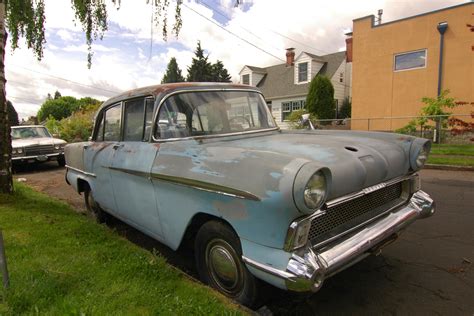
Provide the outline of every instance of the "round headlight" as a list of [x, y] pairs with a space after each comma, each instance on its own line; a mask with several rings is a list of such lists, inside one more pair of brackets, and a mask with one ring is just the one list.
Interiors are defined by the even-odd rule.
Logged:
[[423, 167], [425, 163], [428, 158], [428, 156], [429, 152], [425, 146], [423, 146], [420, 151], [416, 159], [416, 164], [418, 168], [419, 168]]
[[23, 149], [22, 148], [18, 148], [17, 151], [18, 154], [22, 154], [23, 153]]
[[323, 203], [326, 196], [327, 184], [326, 178], [322, 171], [317, 171], [319, 172], [314, 173], [309, 180], [306, 185], [304, 192], [304, 201], [307, 207], [314, 210], [320, 207]]
[[60, 145], [56, 145], [53, 147], [57, 150], [61, 149], [60, 148]]
[[12, 150], [12, 154], [17, 154], [17, 149], [13, 148]]

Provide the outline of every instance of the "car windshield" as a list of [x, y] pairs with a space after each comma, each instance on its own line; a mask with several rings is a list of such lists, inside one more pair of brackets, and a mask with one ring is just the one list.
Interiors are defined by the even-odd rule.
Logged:
[[171, 96], [167, 99], [160, 108], [155, 130], [155, 138], [160, 139], [187, 137], [194, 136], [210, 135], [263, 130], [277, 127], [262, 96], [258, 93], [249, 91], [207, 91], [205, 92], [185, 92]]
[[36, 138], [51, 137], [51, 136], [48, 131], [45, 127], [15, 127], [17, 128], [12, 128], [11, 133], [12, 139], [19, 139]]

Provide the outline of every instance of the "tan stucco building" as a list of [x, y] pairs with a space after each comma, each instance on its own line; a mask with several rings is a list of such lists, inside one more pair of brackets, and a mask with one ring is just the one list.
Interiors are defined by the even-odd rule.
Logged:
[[[460, 101], [474, 102], [474, 33], [468, 24], [474, 25], [474, 1], [459, 5], [378, 25], [373, 15], [353, 20], [352, 37], [347, 39], [348, 45], [348, 53], [352, 52], [352, 129], [367, 130], [393, 130], [406, 124], [410, 119], [388, 119], [392, 117], [402, 117], [419, 115], [422, 104], [421, 97], [437, 97], [440, 57], [440, 32], [438, 28], [445, 28], [446, 24], [439, 24], [444, 22], [448, 24], [444, 36], [441, 89], [450, 89], [450, 96]], [[472, 103], [455, 108], [453, 113], [470, 114], [474, 109]], [[372, 118], [370, 122], [365, 118]]]

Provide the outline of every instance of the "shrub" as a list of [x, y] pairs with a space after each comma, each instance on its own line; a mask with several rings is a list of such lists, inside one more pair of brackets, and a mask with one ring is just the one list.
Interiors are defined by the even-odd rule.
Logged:
[[310, 113], [316, 116], [320, 119], [333, 119], [335, 115], [335, 107], [334, 92], [334, 88], [329, 78], [322, 76], [317, 76], [312, 79], [306, 101], [306, 107], [309, 112]]

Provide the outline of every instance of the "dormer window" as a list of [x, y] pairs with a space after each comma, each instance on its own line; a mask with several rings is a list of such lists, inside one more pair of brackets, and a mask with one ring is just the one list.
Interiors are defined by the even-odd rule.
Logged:
[[250, 85], [250, 74], [246, 74], [242, 76], [242, 83], [246, 85]]
[[308, 81], [308, 62], [304, 62], [306, 63], [299, 63], [298, 66], [298, 81], [299, 83]]

